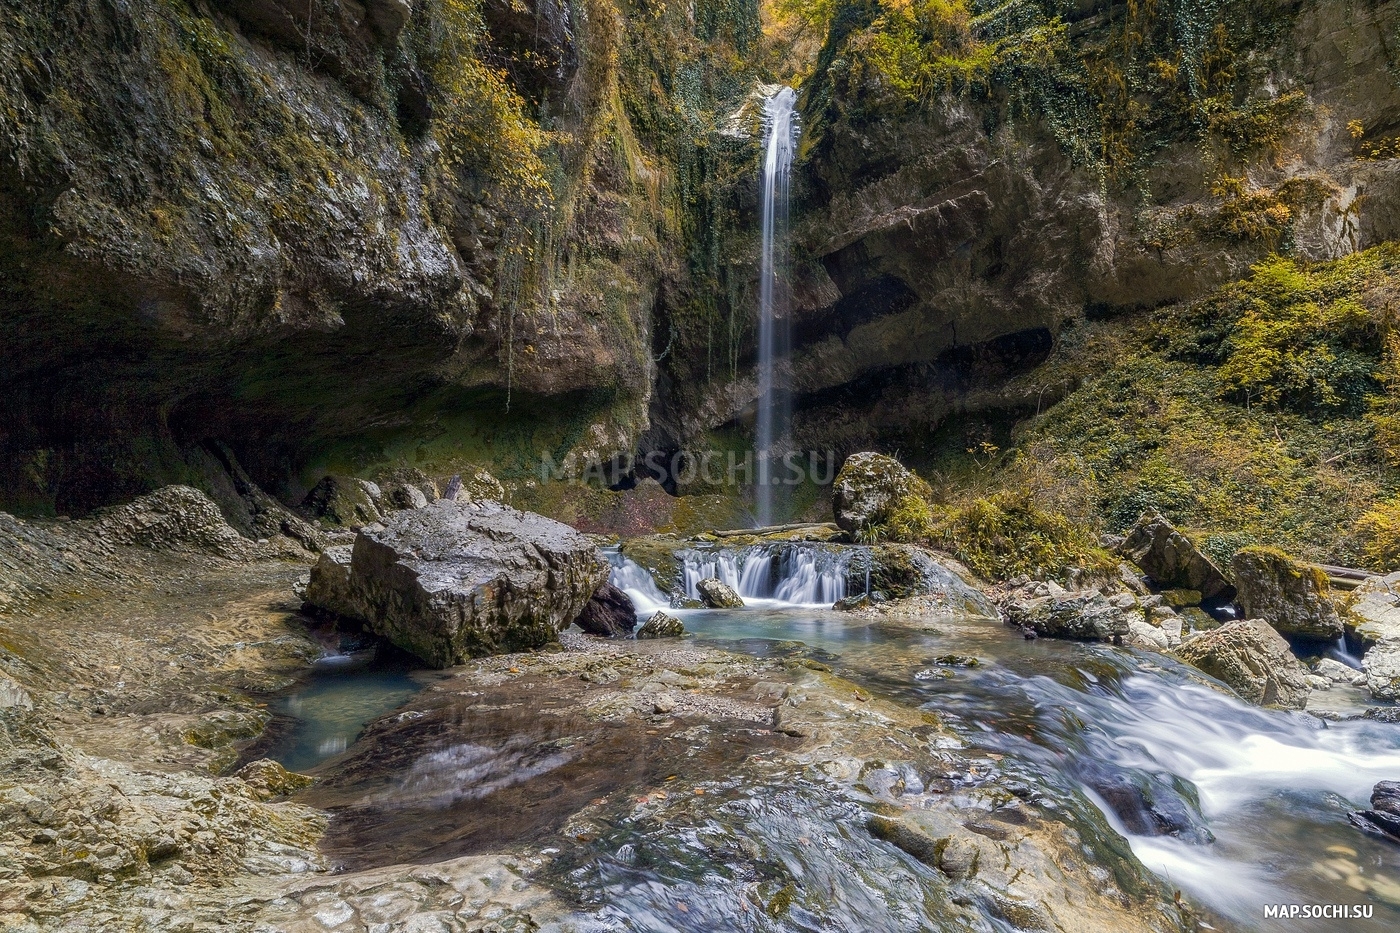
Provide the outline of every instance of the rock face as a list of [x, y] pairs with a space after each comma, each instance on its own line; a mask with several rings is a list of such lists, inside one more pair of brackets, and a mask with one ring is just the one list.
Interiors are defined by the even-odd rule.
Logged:
[[1374, 697], [1385, 700], [1400, 700], [1400, 572], [1384, 576], [1369, 577], [1346, 598], [1344, 623], [1349, 633], [1361, 642], [1365, 650], [1363, 665], [1366, 686]]
[[858, 533], [866, 529], [884, 525], [908, 498], [927, 499], [930, 493], [928, 485], [893, 458], [873, 452], [859, 452], [848, 457], [835, 479], [832, 491], [833, 510], [836, 523], [847, 532]]
[[1199, 591], [1205, 599], [1233, 597], [1234, 590], [1218, 567], [1159, 513], [1150, 512], [1142, 515], [1128, 533], [1119, 549], [1121, 553], [1144, 571], [1160, 587]]
[[178, 485], [163, 488], [102, 514], [97, 520], [97, 531], [112, 543], [145, 547], [160, 551], [200, 552], [231, 559], [240, 559], [249, 556], [251, 543], [227, 524], [217, 505], [205, 493], [191, 487]]
[[591, 597], [574, 623], [587, 634], [603, 637], [614, 638], [629, 635], [636, 628], [637, 622], [636, 608], [627, 594], [608, 581]]
[[1282, 634], [1334, 642], [1344, 634], [1342, 622], [1331, 600], [1327, 576], [1320, 568], [1298, 561], [1275, 549], [1250, 546], [1236, 553], [1231, 562], [1231, 571], [1237, 591], [1237, 600], [1246, 618], [1263, 618]]
[[1370, 799], [1372, 810], [1350, 812], [1347, 817], [1354, 825], [1367, 832], [1400, 844], [1400, 781], [1381, 781], [1376, 784]]
[[379, 506], [382, 496], [381, 491], [377, 484], [359, 478], [334, 475], [327, 475], [320, 480], [307, 495], [301, 505], [313, 515], [340, 526], [359, 526], [379, 521], [382, 517]]
[[1266, 621], [1257, 619], [1232, 622], [1205, 633], [1180, 646], [1176, 651], [1178, 657], [1231, 687], [1243, 698], [1260, 705], [1299, 709], [1305, 707], [1310, 690], [1306, 669], [1292, 653], [1286, 641]]
[[697, 582], [696, 587], [702, 601], [707, 608], [717, 609], [734, 608], [743, 608], [745, 604], [737, 592], [726, 584], [716, 578], [706, 578]]
[[558, 522], [493, 503], [461, 504], [442, 499], [422, 509], [402, 511], [358, 533], [346, 570], [342, 552], [326, 554], [313, 570], [306, 600], [331, 611], [363, 620], [371, 630], [436, 667], [446, 667], [476, 656], [541, 647], [555, 640], [559, 631], [577, 618], [607, 578], [609, 567], [587, 538]]
[[1368, 650], [1363, 658], [1362, 664], [1366, 685], [1372, 696], [1378, 699], [1391, 701], [1400, 700], [1400, 639], [1388, 639], [1375, 645]]
[[685, 634], [683, 621], [658, 609], [636, 633], [637, 639], [647, 639], [679, 637]]

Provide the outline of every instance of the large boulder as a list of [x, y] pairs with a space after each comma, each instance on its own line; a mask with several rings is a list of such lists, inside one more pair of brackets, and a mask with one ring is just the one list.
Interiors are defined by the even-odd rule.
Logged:
[[111, 543], [144, 547], [154, 550], [204, 553], [230, 559], [241, 559], [250, 556], [252, 543], [227, 524], [218, 506], [203, 492], [188, 486], [172, 485], [140, 497], [127, 504], [106, 511], [96, 518], [96, 531]]
[[313, 570], [306, 592], [308, 603], [364, 621], [371, 630], [436, 667], [446, 667], [476, 656], [532, 649], [554, 642], [559, 631], [577, 618], [608, 577], [608, 564], [587, 537], [560, 523], [495, 503], [466, 504], [441, 499], [421, 509], [396, 512], [382, 524], [369, 525], [357, 535], [346, 571], [336, 555], [325, 555]]
[[1387, 640], [1400, 641], [1400, 571], [1389, 575], [1368, 577], [1353, 591], [1347, 595], [1345, 603], [1345, 625], [1364, 646], [1371, 646]]
[[1253, 619], [1232, 622], [1193, 638], [1175, 650], [1178, 657], [1231, 687], [1244, 699], [1262, 705], [1298, 709], [1305, 707], [1310, 689], [1306, 667], [1292, 654], [1287, 642], [1265, 620]]
[[1384, 576], [1375, 576], [1365, 579], [1345, 600], [1344, 623], [1348, 631], [1365, 649], [1363, 665], [1366, 686], [1375, 698], [1385, 700], [1400, 700], [1400, 572]]
[[1369, 648], [1362, 660], [1362, 665], [1366, 686], [1373, 697], [1380, 700], [1395, 701], [1400, 700], [1400, 639], [1387, 639]]
[[349, 527], [366, 525], [379, 521], [382, 517], [379, 506], [382, 499], [382, 492], [378, 485], [367, 480], [330, 474], [322, 478], [310, 491], [301, 503], [314, 517], [323, 519], [333, 524]]
[[587, 603], [574, 623], [587, 634], [611, 638], [626, 636], [636, 628], [637, 622], [636, 609], [628, 594], [609, 582], [603, 584]]
[[1334, 641], [1343, 636], [1343, 624], [1332, 602], [1327, 575], [1320, 568], [1294, 559], [1282, 551], [1265, 547], [1248, 547], [1236, 553], [1231, 562], [1231, 571], [1237, 591], [1237, 600], [1245, 617], [1266, 619], [1281, 634], [1307, 638]]
[[700, 598], [706, 607], [714, 609], [743, 608], [745, 604], [739, 594], [731, 587], [716, 578], [707, 578], [697, 581], [696, 588]]
[[1158, 512], [1150, 512], [1140, 516], [1119, 547], [1119, 552], [1141, 568], [1157, 586], [1164, 589], [1177, 588], [1199, 591], [1205, 599], [1228, 599], [1234, 596], [1235, 591], [1220, 569]]
[[834, 480], [832, 495], [835, 521], [843, 530], [856, 534], [887, 526], [892, 520], [921, 507], [926, 512], [931, 491], [926, 483], [893, 458], [873, 452], [861, 452], [849, 456]]
[[1033, 635], [1090, 641], [1105, 641], [1121, 644], [1131, 631], [1132, 615], [1098, 591], [1068, 592], [1055, 587], [1053, 592], [1044, 595], [1016, 596], [1004, 602], [1002, 608], [1005, 621]]

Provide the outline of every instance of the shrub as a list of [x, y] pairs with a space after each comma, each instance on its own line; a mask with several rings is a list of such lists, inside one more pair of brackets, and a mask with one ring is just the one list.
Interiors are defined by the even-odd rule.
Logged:
[[1040, 509], [1029, 491], [1007, 490], [972, 502], [949, 513], [939, 525], [936, 541], [981, 576], [991, 579], [1003, 579], [1023, 574], [1038, 578], [1063, 576], [1067, 568], [1076, 567], [1092, 571], [1106, 571], [1115, 565], [1110, 555], [1097, 546], [1088, 529], [1071, 521], [1061, 513]]
[[1400, 569], [1400, 499], [1391, 499], [1377, 505], [1363, 515], [1356, 523], [1356, 531], [1362, 542], [1361, 553], [1368, 568], [1385, 574]]

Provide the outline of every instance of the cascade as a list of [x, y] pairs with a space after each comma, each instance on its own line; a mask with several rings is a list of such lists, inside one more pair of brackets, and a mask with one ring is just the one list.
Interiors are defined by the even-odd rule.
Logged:
[[786, 387], [778, 385], [777, 368], [789, 345], [786, 289], [779, 287], [779, 278], [786, 270], [790, 170], [799, 130], [795, 111], [796, 93], [790, 88], [783, 88], [764, 102], [765, 152], [762, 170], [762, 242], [760, 272], [758, 383], [755, 447], [758, 467], [756, 497], [757, 522], [761, 527], [774, 522], [777, 477], [772, 468], [777, 456], [775, 445], [788, 427], [790, 403]]
[[[689, 550], [676, 554], [680, 564], [680, 589], [687, 598], [699, 599], [698, 582], [708, 578], [718, 579], [735, 590], [746, 602], [757, 601], [804, 607], [828, 607], [846, 596], [851, 553], [811, 545], [784, 544], [780, 545], [758, 545], [739, 549]], [[646, 570], [611, 550], [612, 582], [631, 597], [640, 615], [647, 615], [669, 604]]]

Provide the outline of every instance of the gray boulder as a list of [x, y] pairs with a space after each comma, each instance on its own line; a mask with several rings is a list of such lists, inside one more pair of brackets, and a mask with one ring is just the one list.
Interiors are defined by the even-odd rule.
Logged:
[[637, 627], [636, 609], [630, 597], [610, 582], [604, 584], [590, 599], [574, 623], [585, 633], [597, 636], [612, 638], [626, 636]]
[[209, 554], [230, 559], [243, 559], [250, 556], [253, 544], [228, 525], [217, 505], [204, 492], [187, 486], [176, 485], [166, 487], [104, 512], [96, 518], [96, 532], [111, 543], [144, 547], [154, 550]]
[[854, 533], [884, 525], [895, 511], [910, 497], [926, 500], [930, 494], [928, 485], [893, 458], [872, 452], [860, 452], [848, 457], [835, 479], [832, 492], [834, 518], [840, 529]]
[[1159, 513], [1149, 512], [1142, 515], [1125, 537], [1118, 551], [1139, 567], [1161, 588], [1178, 588], [1199, 591], [1205, 599], [1234, 597], [1234, 589], [1216, 565]]
[[1367, 688], [1375, 698], [1386, 700], [1400, 700], [1400, 572], [1388, 575], [1368, 577], [1346, 598], [1344, 623], [1348, 631], [1362, 643], [1365, 653], [1362, 664]]
[[1106, 641], [1121, 644], [1130, 631], [1131, 615], [1097, 591], [1070, 593], [1061, 590], [1054, 594], [1035, 596], [1014, 596], [1003, 603], [1002, 610], [1006, 622], [1034, 635], [1091, 641]]
[[579, 617], [588, 602], [608, 578], [608, 564], [585, 536], [551, 519], [492, 503], [464, 504], [441, 499], [425, 508], [397, 512], [383, 523], [364, 527], [355, 539], [347, 569], [339, 552], [326, 555], [313, 569], [305, 595], [309, 603], [365, 622], [370, 630], [437, 667], [447, 667], [477, 656], [538, 648], [556, 640], [558, 632]]
[[734, 608], [743, 608], [745, 604], [737, 592], [726, 584], [716, 578], [706, 578], [697, 582], [696, 587], [701, 600], [707, 608], [717, 609]]
[[1388, 639], [1368, 649], [1362, 661], [1362, 665], [1366, 686], [1372, 696], [1378, 699], [1392, 701], [1400, 700], [1400, 639]]
[[311, 573], [303, 595], [304, 601], [315, 608], [335, 615], [359, 619], [362, 613], [353, 596], [350, 584], [350, 569], [353, 545], [336, 545], [323, 549]]
[[1231, 562], [1231, 571], [1237, 591], [1237, 600], [1246, 618], [1263, 618], [1282, 634], [1334, 642], [1343, 635], [1343, 624], [1332, 602], [1327, 576], [1320, 568], [1294, 559], [1282, 551], [1264, 547], [1248, 547], [1236, 553]]
[[1367, 578], [1347, 597], [1345, 625], [1366, 647], [1390, 640], [1400, 640], [1400, 571], [1386, 576], [1373, 576]]
[[1298, 709], [1305, 708], [1310, 689], [1306, 667], [1292, 654], [1287, 642], [1264, 620], [1255, 619], [1228, 623], [1185, 642], [1175, 652], [1179, 658], [1234, 689], [1243, 699], [1262, 705]]
[[685, 634], [684, 626], [681, 620], [658, 609], [636, 633], [636, 638], [641, 639], [680, 637]]

